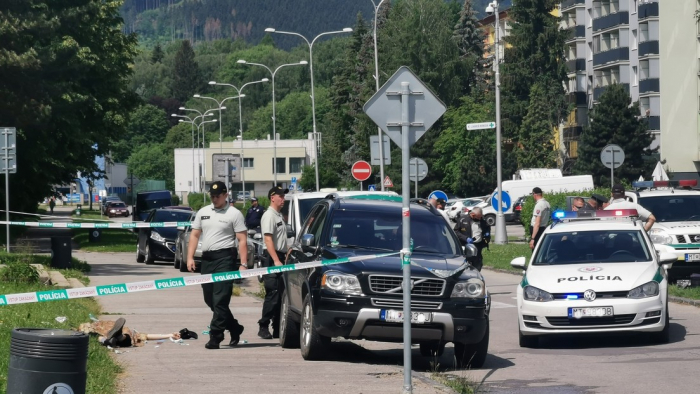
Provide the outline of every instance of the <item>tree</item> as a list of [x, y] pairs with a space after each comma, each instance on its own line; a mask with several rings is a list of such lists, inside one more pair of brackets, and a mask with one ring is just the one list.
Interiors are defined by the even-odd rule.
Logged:
[[610, 170], [600, 162], [600, 153], [607, 144], [617, 144], [625, 151], [625, 161], [619, 168], [615, 169], [615, 178], [628, 181], [636, 180], [640, 175], [648, 176], [654, 167], [655, 163], [650, 157], [659, 148], [649, 149], [654, 137], [649, 133], [647, 120], [639, 117], [640, 111], [638, 102], [632, 103], [629, 95], [622, 84], [613, 84], [606, 88], [590, 116], [590, 126], [586, 127], [581, 136], [578, 149], [578, 158], [573, 169], [576, 174], [591, 174], [597, 186], [602, 186], [610, 184]]
[[471, 75], [471, 79], [468, 83], [468, 87], [477, 91], [485, 91], [487, 81], [488, 63], [484, 55], [484, 36], [482, 30], [479, 28], [475, 10], [473, 8], [472, 0], [465, 0], [459, 15], [459, 20], [454, 29], [453, 38], [458, 46], [460, 59], [463, 59], [466, 75]]
[[195, 59], [195, 53], [189, 41], [183, 40], [180, 47], [175, 56], [173, 72], [173, 79], [171, 87], [172, 96], [182, 102], [186, 101], [194, 95], [200, 89], [202, 84], [198, 65]]
[[151, 63], [156, 64], [154, 63], [159, 63], [163, 60], [164, 56], [164, 53], [162, 48], [160, 44], [158, 44], [160, 43], [156, 44], [152, 52], [151, 57]]
[[[0, 11], [2, 25], [13, 28], [0, 30], [0, 117], [5, 125], [17, 127], [17, 174], [10, 177], [10, 205], [17, 211], [34, 212], [37, 201], [50, 194], [53, 184], [64, 184], [75, 178], [76, 172], [89, 173], [98, 171], [94, 156], [104, 156], [123, 132], [128, 114], [137, 105], [137, 97], [127, 89], [127, 82], [136, 52], [136, 36], [121, 33], [122, 21], [118, 13], [120, 3], [95, 0], [66, 1], [25, 0], [3, 2]], [[0, 186], [0, 194], [6, 189]]]
[[150, 144], [144, 145], [137, 148], [127, 161], [127, 165], [131, 173], [140, 179], [144, 179], [165, 180], [167, 190], [174, 190], [174, 158], [173, 151], [166, 148], [165, 144]]
[[546, 85], [541, 83], [535, 83], [532, 87], [530, 94], [530, 102], [527, 113], [520, 128], [520, 133], [519, 144], [516, 149], [516, 155], [518, 164], [518, 168], [554, 168], [557, 164], [557, 157], [558, 147], [554, 147], [553, 136], [556, 124], [551, 121], [551, 102], [549, 93]]
[[137, 108], [132, 115], [129, 121], [128, 126], [121, 140], [114, 144], [112, 155], [114, 161], [119, 162], [124, 162], [135, 149], [145, 144], [160, 142], [164, 140], [169, 129], [166, 113], [161, 109], [153, 105], [146, 104]]

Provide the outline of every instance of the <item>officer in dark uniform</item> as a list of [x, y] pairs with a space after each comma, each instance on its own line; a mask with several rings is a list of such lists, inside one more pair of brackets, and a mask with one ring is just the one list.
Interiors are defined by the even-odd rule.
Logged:
[[248, 209], [245, 220], [245, 223], [248, 229], [258, 229], [261, 225], [261, 219], [265, 211], [265, 209], [259, 205], [257, 198], [253, 197], [251, 201], [252, 206]]
[[481, 207], [475, 207], [466, 215], [460, 215], [454, 228], [456, 234], [463, 245], [470, 244], [474, 244], [477, 248], [477, 255], [469, 259], [470, 263], [478, 270], [480, 271], [483, 265], [483, 259], [482, 250], [488, 247], [490, 240], [490, 226], [482, 218], [483, 215]]

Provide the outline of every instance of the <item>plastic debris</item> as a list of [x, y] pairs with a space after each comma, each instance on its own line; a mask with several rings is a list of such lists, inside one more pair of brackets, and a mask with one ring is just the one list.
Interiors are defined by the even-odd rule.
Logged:
[[89, 314], [89, 319], [96, 322], [100, 320], [96, 318], [93, 314]]
[[155, 348], [159, 348], [161, 346], [157, 345], [156, 344]]
[[184, 342], [183, 339], [178, 339], [176, 340], [171, 337], [169, 338], [171, 342], [176, 343], [182, 343]]
[[60, 323], [64, 323], [67, 319], [67, 317], [63, 316], [58, 316], [60, 317], [56, 317], [55, 320]]
[[249, 343], [248, 342], [247, 340], [241, 340], [240, 343], [245, 344]]
[[204, 335], [209, 335], [210, 332], [207, 330], [206, 330], [201, 333]]

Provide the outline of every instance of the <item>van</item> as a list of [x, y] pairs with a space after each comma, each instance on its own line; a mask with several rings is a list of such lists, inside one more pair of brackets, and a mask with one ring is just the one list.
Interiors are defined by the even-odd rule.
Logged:
[[[541, 188], [544, 194], [551, 193], [556, 193], [568, 191], [578, 191], [593, 190], [594, 187], [591, 175], [579, 175], [577, 176], [571, 176], [547, 178], [536, 179], [510, 180], [502, 182], [502, 191], [508, 193], [511, 203], [507, 210], [504, 211], [505, 221], [510, 222], [516, 219], [516, 215], [513, 210], [516, 200], [521, 197], [529, 195], [535, 187]], [[496, 210], [491, 207], [491, 200], [489, 197], [488, 204], [492, 209], [484, 210], [484, 216], [489, 223], [495, 223]], [[496, 193], [497, 188], [492, 195]]]
[[172, 197], [170, 191], [164, 190], [159, 191], [149, 191], [137, 193], [136, 198], [136, 203], [133, 208], [132, 213], [132, 221], [144, 221], [151, 210], [172, 205]]

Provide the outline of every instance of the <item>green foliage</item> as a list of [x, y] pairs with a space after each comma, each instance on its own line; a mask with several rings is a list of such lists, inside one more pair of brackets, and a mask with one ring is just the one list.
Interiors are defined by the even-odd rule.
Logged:
[[209, 197], [206, 193], [189, 193], [187, 197], [188, 206], [192, 208], [195, 212], [196, 211], [207, 205], [211, 204]]
[[629, 95], [622, 84], [613, 84], [607, 88], [601, 96], [590, 117], [590, 126], [585, 129], [581, 136], [578, 149], [578, 159], [573, 169], [576, 174], [591, 174], [596, 185], [603, 185], [610, 184], [610, 170], [600, 162], [600, 153], [607, 144], [618, 144], [625, 153], [625, 161], [619, 168], [615, 169], [615, 179], [630, 181], [638, 179], [640, 175], [649, 177], [656, 163], [651, 158], [651, 154], [657, 151], [648, 149], [654, 137], [648, 132], [647, 119], [638, 119], [640, 112], [638, 102], [632, 103]]
[[491, 243], [489, 250], [483, 250], [484, 266], [516, 273], [521, 273], [523, 270], [513, 268], [510, 264], [512, 259], [523, 256], [529, 259], [532, 253], [529, 247], [529, 244], [523, 243], [512, 243], [501, 245]]
[[551, 120], [551, 101], [547, 86], [540, 83], [535, 83], [532, 87], [530, 93], [530, 102], [527, 114], [523, 120], [520, 130], [520, 143], [516, 152], [517, 160], [519, 168], [556, 168], [557, 150], [553, 141], [555, 125]]
[[[315, 175], [315, 167], [312, 162], [312, 165], [304, 165], [302, 169], [302, 175], [300, 179], [298, 179], [298, 183], [299, 187], [306, 191], [307, 190], [316, 190]], [[321, 169], [319, 167], [319, 183], [320, 181], [321, 173]]]
[[151, 144], [149, 145], [142, 145], [136, 148], [127, 161], [127, 166], [134, 175], [140, 179], [147, 179], [164, 180], [166, 183], [166, 189], [170, 190], [174, 190], [174, 160], [173, 151], [165, 146], [165, 144]]
[[9, 283], [39, 283], [39, 276], [35, 268], [31, 266], [29, 262], [16, 259], [6, 260], [4, 268], [0, 267], [0, 282]]
[[[567, 191], [559, 193], [544, 193], [543, 196], [549, 203], [551, 208], [551, 212], [558, 210], [567, 210], [566, 199], [567, 196], [580, 196], [587, 200], [587, 198], [593, 194], [599, 194], [603, 196], [611, 196], [610, 188], [597, 188], [592, 191]], [[529, 230], [530, 222], [531, 221], [535, 203], [533, 196], [528, 196], [525, 200], [521, 212], [521, 221], [525, 229], [526, 236], [528, 239], [530, 234]], [[550, 218], [549, 217], [547, 221], [548, 223]]]
[[202, 84], [202, 79], [200, 74], [198, 65], [195, 59], [195, 53], [189, 41], [183, 40], [179, 49], [175, 56], [173, 71], [173, 78], [171, 88], [170, 86], [172, 97], [184, 102], [196, 93]]
[[180, 205], [180, 197], [178, 195], [174, 194], [172, 196], [172, 204], [176, 206]]
[[103, 230], [99, 241], [95, 242], [90, 242], [89, 237], [89, 230], [83, 230], [75, 229], [73, 239], [81, 251], [92, 252], [110, 253], [121, 252], [133, 252], [135, 246], [137, 242], [137, 234], [129, 230], [119, 230], [113, 229], [107, 230]]
[[125, 162], [129, 157], [137, 148], [149, 144], [164, 141], [169, 128], [166, 115], [163, 110], [148, 103], [137, 108], [131, 116], [129, 121], [127, 130], [121, 140], [115, 144], [112, 154], [113, 160], [117, 162]]
[[479, 28], [479, 24], [473, 4], [473, 0], [465, 0], [459, 15], [459, 20], [454, 28], [453, 37], [459, 49], [460, 56], [463, 60], [464, 74], [471, 75], [471, 79], [468, 83], [469, 88], [481, 92], [486, 90], [488, 66], [487, 59], [483, 56], [484, 48], [484, 36], [483, 31]]
[[160, 44], [156, 44], [152, 52], [151, 57], [151, 62], [155, 64], [156, 63], [160, 63], [163, 59], [165, 55]]

